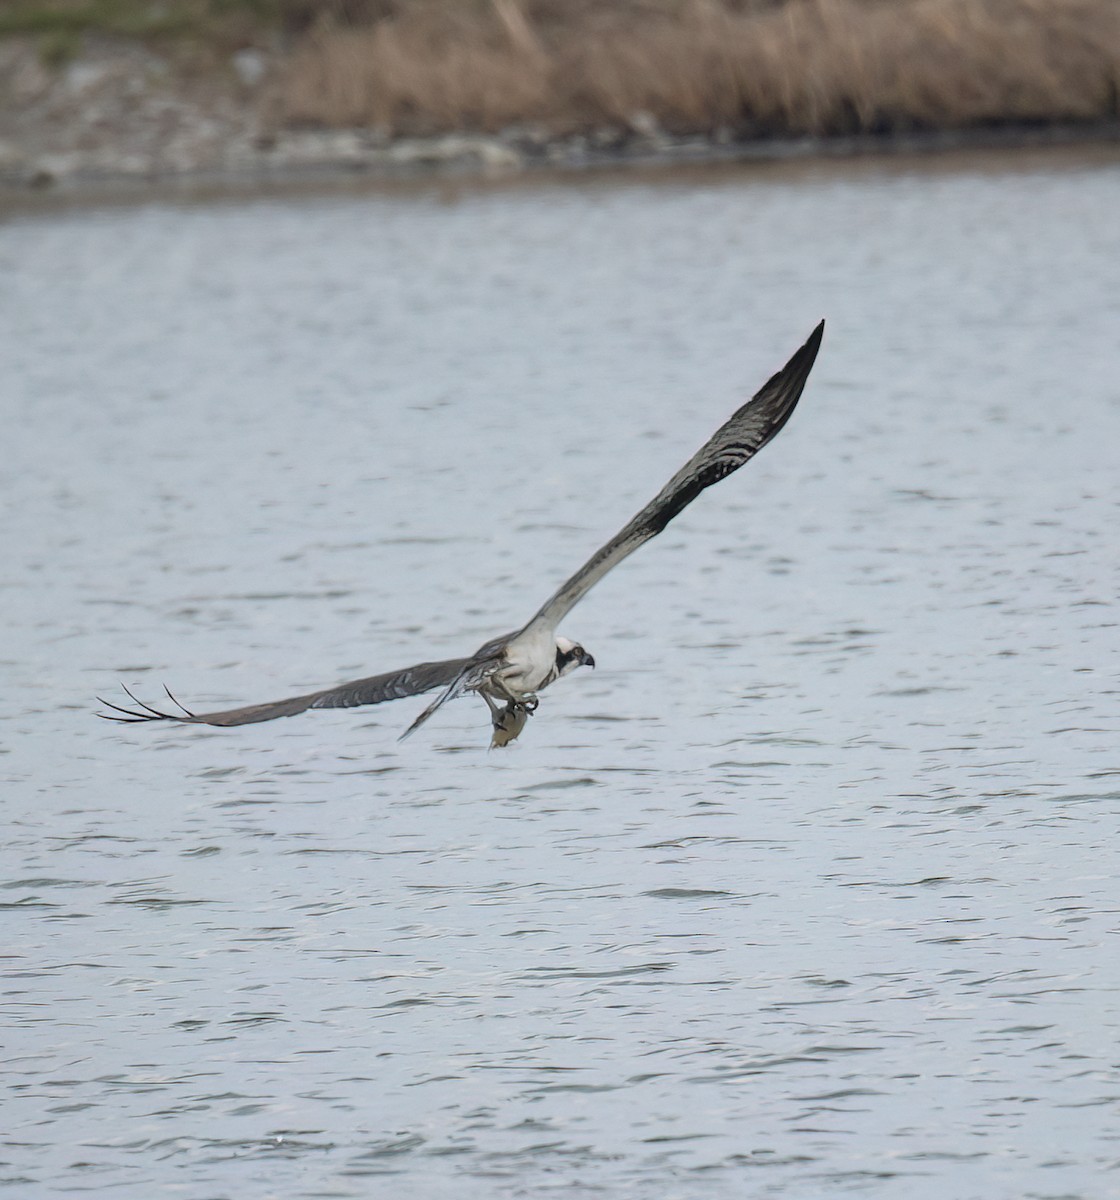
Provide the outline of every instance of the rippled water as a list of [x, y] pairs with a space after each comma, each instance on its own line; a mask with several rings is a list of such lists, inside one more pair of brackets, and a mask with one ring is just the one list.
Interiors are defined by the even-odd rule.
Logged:
[[[4, 551], [2, 756], [5, 1051], [0, 1180], [17, 1197], [546, 1197], [1100, 1197], [1120, 1195], [1120, 688], [1117, 671], [1120, 514], [1120, 155], [1104, 153], [703, 171], [495, 185], [160, 201], [9, 213], [0, 228]], [[156, 700], [163, 682], [200, 707], [264, 700], [430, 657], [455, 655], [522, 621], [824, 317], [827, 341], [800, 409], [779, 439], [595, 590], [567, 621], [600, 664], [552, 688], [515, 749], [489, 754], [483, 706], [463, 700], [403, 745], [395, 740], [423, 700], [229, 730], [117, 728], [93, 720], [94, 697], [123, 681]]]

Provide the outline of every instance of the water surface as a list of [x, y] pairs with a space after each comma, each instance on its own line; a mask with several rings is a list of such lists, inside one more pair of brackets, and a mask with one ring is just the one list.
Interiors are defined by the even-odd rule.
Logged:
[[[5, 1053], [1, 1183], [13, 1196], [366, 1197], [722, 1196], [1097, 1197], [1120, 1195], [1118, 504], [1120, 425], [1120, 159], [1061, 155], [742, 168], [498, 185], [187, 199], [12, 212], [0, 228], [0, 348], [4, 367], [2, 754]], [[92, 720], [93, 698], [124, 681], [154, 701], [163, 682], [200, 708], [265, 700], [423, 659], [459, 654], [525, 619], [803, 339], [822, 315], [829, 330], [802, 405], [780, 438], [599, 586], [566, 622], [599, 662], [550, 691], [516, 748], [488, 754], [485, 709], [463, 700], [398, 745], [423, 700], [225, 730], [113, 727]]]

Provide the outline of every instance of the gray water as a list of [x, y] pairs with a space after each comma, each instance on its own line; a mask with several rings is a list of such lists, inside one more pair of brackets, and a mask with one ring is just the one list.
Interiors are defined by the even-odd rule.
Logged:
[[[744, 168], [507, 183], [154, 200], [9, 211], [0, 226], [2, 465], [3, 1090], [0, 1190], [17, 1197], [418, 1197], [1097, 1197], [1120, 1196], [1120, 607], [1120, 153], [1115, 152]], [[802, 404], [781, 437], [590, 593], [565, 626], [599, 661], [549, 690], [517, 746], [489, 754], [485, 708], [464, 699], [398, 744], [423, 699], [229, 730], [112, 726], [94, 719], [95, 694], [160, 700], [162, 683], [200, 709], [266, 700], [432, 657], [455, 656], [520, 623], [795, 349], [822, 315], [829, 329]]]

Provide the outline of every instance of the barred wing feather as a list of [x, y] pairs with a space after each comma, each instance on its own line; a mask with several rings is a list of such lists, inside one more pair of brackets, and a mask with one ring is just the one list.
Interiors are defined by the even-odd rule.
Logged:
[[537, 613], [525, 629], [554, 629], [573, 606], [611, 569], [660, 532], [704, 490], [739, 469], [782, 429], [800, 398], [819, 350], [824, 328], [823, 320], [789, 362], [731, 417], [628, 524], [568, 579]]

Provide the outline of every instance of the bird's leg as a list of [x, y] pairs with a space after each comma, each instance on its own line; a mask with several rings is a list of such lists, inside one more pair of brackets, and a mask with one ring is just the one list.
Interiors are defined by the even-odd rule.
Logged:
[[512, 691], [498, 675], [492, 675], [488, 682], [491, 689], [507, 701], [510, 706], [522, 706], [529, 712], [534, 712], [539, 704], [538, 697], [533, 693], [529, 692], [518, 694]]
[[[529, 716], [535, 712], [539, 705], [539, 698], [533, 693], [517, 694], [495, 673], [487, 681], [485, 687], [478, 689], [490, 709], [493, 731], [491, 748], [507, 746], [519, 736]], [[502, 699], [506, 700], [504, 706], [497, 702]]]

